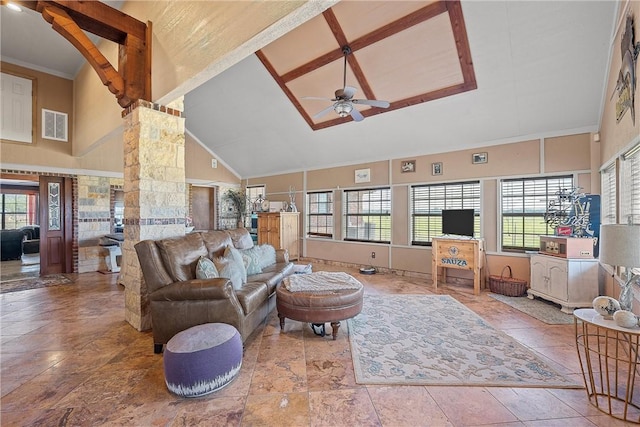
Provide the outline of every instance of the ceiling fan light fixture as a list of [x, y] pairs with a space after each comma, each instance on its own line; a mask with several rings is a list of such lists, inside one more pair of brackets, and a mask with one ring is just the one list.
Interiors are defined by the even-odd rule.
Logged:
[[353, 109], [353, 105], [349, 102], [346, 102], [342, 101], [344, 102], [337, 102], [334, 107], [334, 111], [341, 117], [345, 117], [349, 115]]

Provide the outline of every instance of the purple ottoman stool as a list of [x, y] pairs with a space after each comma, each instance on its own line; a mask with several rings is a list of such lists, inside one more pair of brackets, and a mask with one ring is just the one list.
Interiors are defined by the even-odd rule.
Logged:
[[163, 360], [166, 385], [171, 392], [182, 397], [195, 397], [202, 396], [215, 391], [230, 383], [238, 374], [242, 364], [243, 348], [241, 336], [235, 327], [227, 324], [217, 323], [210, 323], [195, 326], [180, 332], [171, 338], [166, 346]]

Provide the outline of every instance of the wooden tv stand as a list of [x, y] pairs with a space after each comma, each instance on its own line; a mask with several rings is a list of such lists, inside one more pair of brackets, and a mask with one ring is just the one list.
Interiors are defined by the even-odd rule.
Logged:
[[438, 268], [442, 267], [442, 279], [446, 284], [446, 272], [448, 268], [467, 270], [473, 271], [474, 277], [474, 294], [479, 296], [482, 277], [481, 273], [484, 262], [484, 241], [481, 239], [450, 237], [438, 237], [432, 239], [432, 274], [434, 287], [437, 291], [438, 277]]

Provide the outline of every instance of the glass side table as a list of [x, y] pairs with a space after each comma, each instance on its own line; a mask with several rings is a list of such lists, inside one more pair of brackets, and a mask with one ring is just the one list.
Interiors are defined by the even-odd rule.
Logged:
[[634, 423], [640, 424], [640, 327], [628, 328], [619, 327], [613, 320], [606, 320], [593, 309], [578, 309], [573, 312], [574, 318], [577, 351], [588, 397], [591, 404], [601, 411], [615, 418]]

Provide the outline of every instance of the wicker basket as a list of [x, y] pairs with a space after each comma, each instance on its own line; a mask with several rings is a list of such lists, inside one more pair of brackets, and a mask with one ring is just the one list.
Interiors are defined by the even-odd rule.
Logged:
[[[508, 265], [504, 267], [500, 276], [491, 275], [489, 279], [490, 287], [491, 292], [507, 296], [518, 297], [525, 294], [527, 287], [527, 281], [513, 278], [511, 267]], [[509, 277], [504, 277], [505, 269], [509, 269]]]

